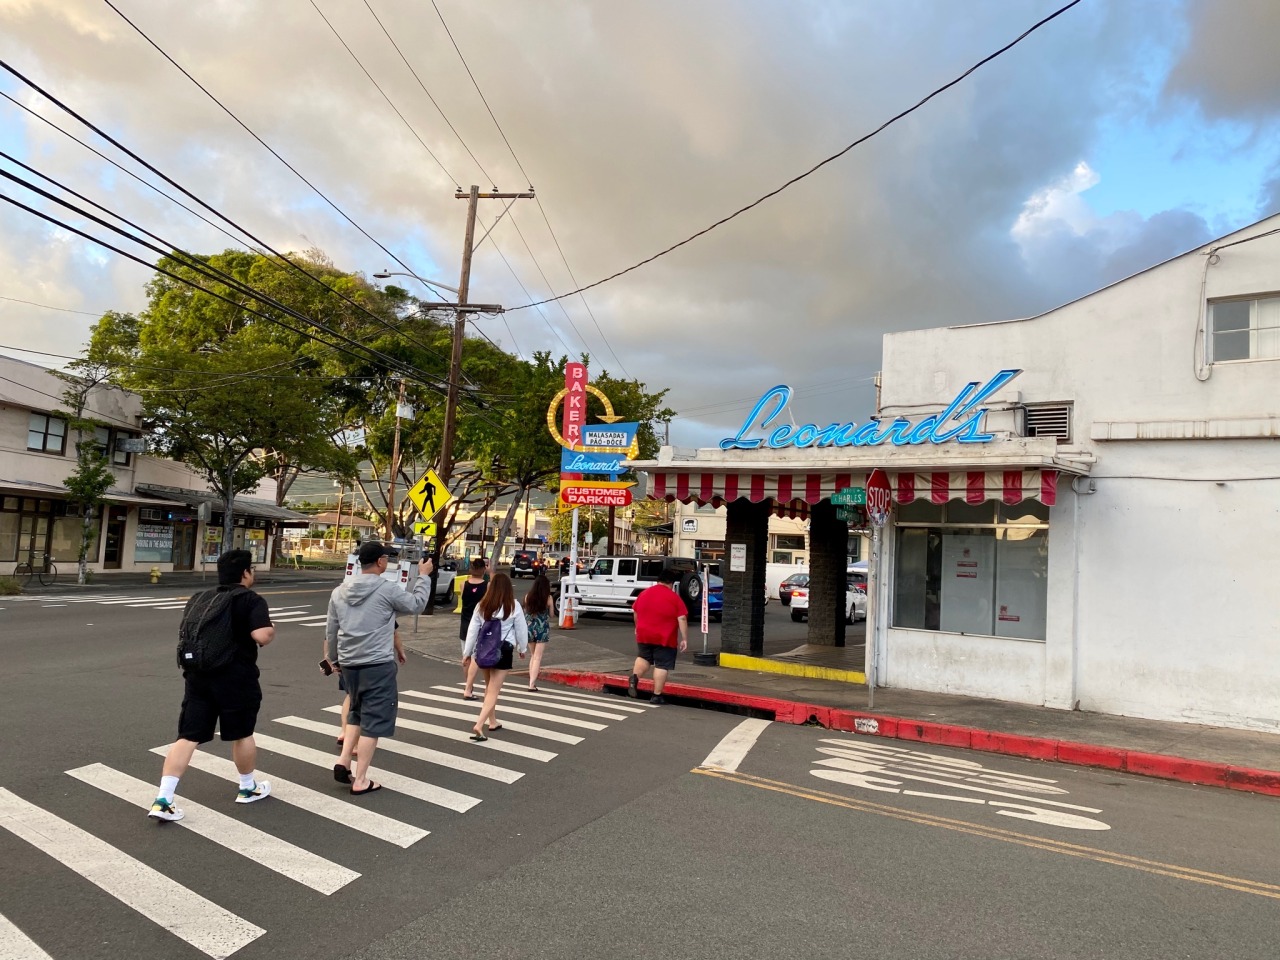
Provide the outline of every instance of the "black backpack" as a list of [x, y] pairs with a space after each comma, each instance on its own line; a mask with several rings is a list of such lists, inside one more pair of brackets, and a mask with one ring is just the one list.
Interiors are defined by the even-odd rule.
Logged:
[[191, 597], [184, 610], [179, 630], [177, 661], [180, 669], [207, 672], [226, 666], [233, 660], [236, 650], [232, 618], [232, 606], [237, 596], [248, 591], [240, 585], [227, 590], [208, 590]]

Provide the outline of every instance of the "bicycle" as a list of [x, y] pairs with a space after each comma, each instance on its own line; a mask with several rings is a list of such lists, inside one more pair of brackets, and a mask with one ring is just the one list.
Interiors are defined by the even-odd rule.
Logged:
[[58, 574], [56, 565], [48, 554], [42, 555], [42, 562], [38, 567], [32, 563], [35, 554], [30, 554], [27, 561], [18, 563], [13, 572], [13, 577], [17, 579], [21, 578], [26, 585], [35, 576], [43, 586], [50, 586], [56, 582]]

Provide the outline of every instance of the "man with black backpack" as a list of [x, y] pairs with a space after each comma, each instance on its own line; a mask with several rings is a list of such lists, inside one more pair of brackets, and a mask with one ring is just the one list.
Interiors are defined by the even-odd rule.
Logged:
[[218, 560], [219, 587], [190, 597], [179, 628], [178, 663], [183, 672], [185, 689], [178, 726], [178, 740], [168, 749], [157, 799], [147, 815], [162, 821], [181, 820], [184, 812], [173, 804], [177, 786], [198, 746], [213, 739], [216, 724], [224, 741], [232, 741], [232, 755], [240, 778], [236, 803], [252, 803], [270, 794], [270, 783], [255, 781], [256, 747], [253, 735], [262, 697], [257, 664], [257, 649], [271, 642], [275, 634], [266, 600], [251, 590], [254, 582], [253, 557], [247, 549], [225, 552]]

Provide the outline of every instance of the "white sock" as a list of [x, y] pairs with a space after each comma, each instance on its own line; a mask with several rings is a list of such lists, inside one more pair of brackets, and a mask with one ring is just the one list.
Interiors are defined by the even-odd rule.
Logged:
[[252, 790], [255, 786], [255, 781], [253, 773], [247, 774], [239, 774], [239, 786], [241, 790]]
[[167, 802], [172, 803], [180, 778], [173, 776], [162, 776], [158, 796]]

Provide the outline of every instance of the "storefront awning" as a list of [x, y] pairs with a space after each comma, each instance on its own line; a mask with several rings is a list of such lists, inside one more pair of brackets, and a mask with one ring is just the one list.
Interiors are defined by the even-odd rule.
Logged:
[[[709, 503], [716, 506], [743, 498], [753, 503], [773, 501], [779, 516], [807, 516], [810, 506], [828, 498], [839, 489], [866, 484], [866, 473], [698, 473], [651, 470], [649, 474], [649, 496], [656, 500], [678, 500], [684, 503]], [[1036, 499], [1050, 508], [1058, 501], [1058, 471], [1016, 469], [889, 473], [889, 485], [898, 504], [927, 499], [940, 504], [952, 500], [980, 503], [986, 500], [998, 500], [1010, 504]]]
[[[5, 492], [19, 493], [29, 496], [67, 499], [71, 497], [71, 493], [65, 486], [61, 486], [30, 481], [15, 481], [0, 479], [0, 491]], [[110, 503], [156, 506], [182, 506], [182, 502], [175, 500], [166, 500], [129, 494], [108, 490], [104, 495], [105, 500]]]
[[[266, 501], [235, 497], [233, 504], [234, 515], [269, 519], [275, 521], [278, 526], [305, 526], [310, 524], [311, 517]], [[147, 494], [155, 498], [170, 498], [191, 507], [198, 507], [206, 502], [214, 511], [221, 511], [223, 507], [222, 498], [211, 492], [139, 483], [136, 488], [139, 493]], [[147, 503], [156, 503], [159, 499], [148, 499]]]

